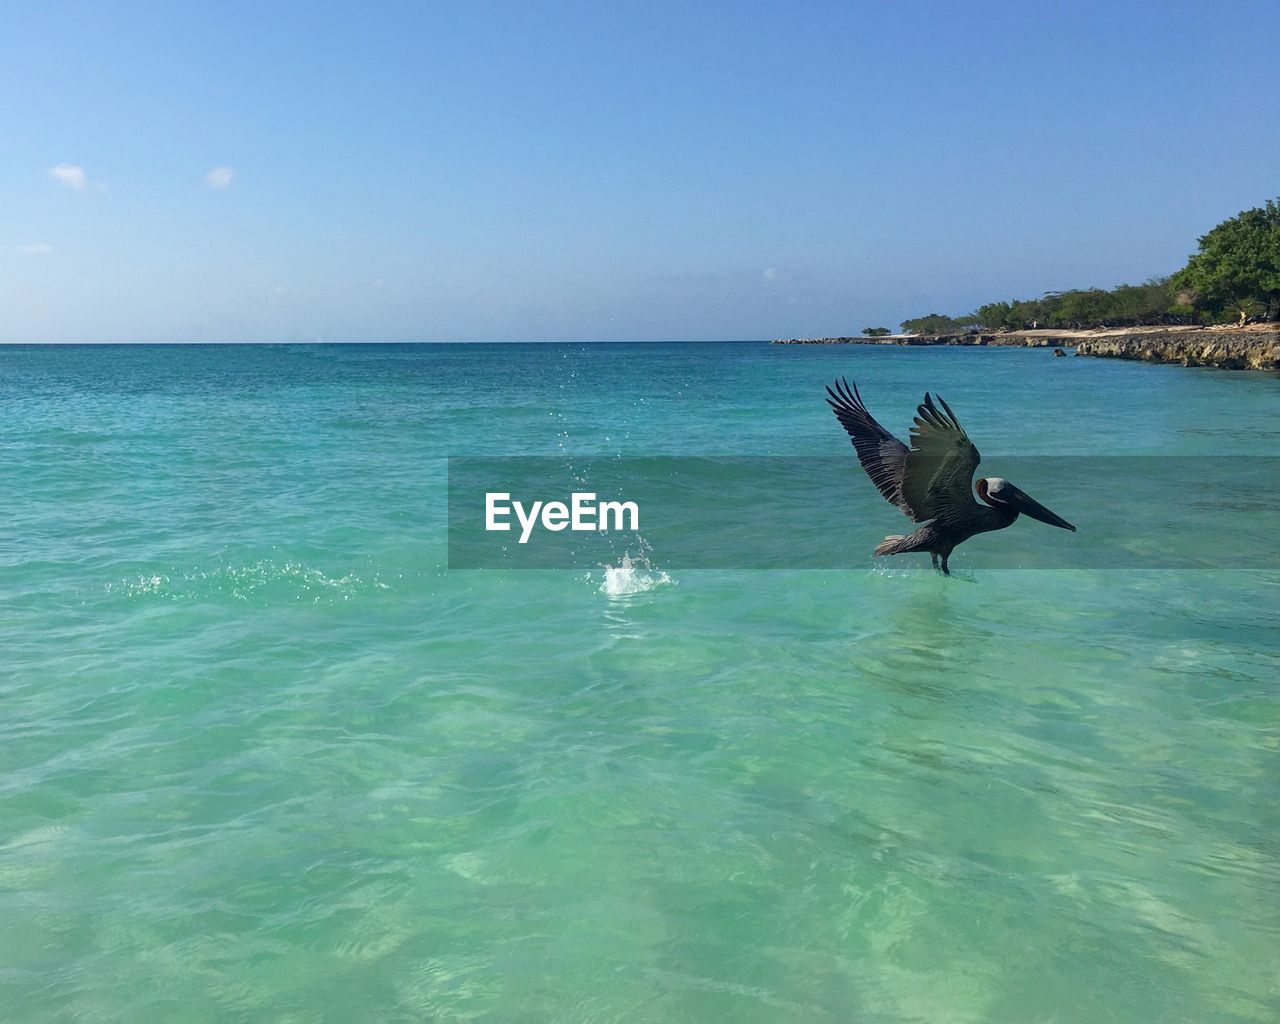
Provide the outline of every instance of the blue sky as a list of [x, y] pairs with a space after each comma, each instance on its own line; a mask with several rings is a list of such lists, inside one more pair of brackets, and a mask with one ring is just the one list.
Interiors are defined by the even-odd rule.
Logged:
[[846, 333], [934, 310], [959, 314], [984, 300], [1139, 279], [1175, 269], [1213, 223], [1280, 194], [1280, 5], [1269, 3], [268, 3], [9, 3], [0, 8], [0, 341], [548, 340], [715, 339]]

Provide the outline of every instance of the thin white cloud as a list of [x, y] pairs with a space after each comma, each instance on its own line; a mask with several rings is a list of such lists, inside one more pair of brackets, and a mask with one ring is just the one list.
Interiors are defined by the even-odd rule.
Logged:
[[276, 284], [273, 289], [273, 293], [278, 296], [282, 296], [287, 293], [287, 287], [282, 284]]
[[54, 179], [75, 190], [85, 190], [88, 186], [87, 177], [83, 167], [65, 164], [58, 164], [49, 169], [49, 173]]
[[52, 245], [47, 243], [30, 243], [16, 246], [15, 251], [19, 253], [30, 255], [46, 255], [52, 253], [54, 250]]
[[777, 267], [771, 266], [764, 269], [761, 275], [764, 280], [768, 282], [773, 282], [778, 280], [779, 276], [779, 271]]
[[229, 188], [235, 178], [235, 171], [231, 166], [216, 166], [207, 172], [204, 179], [209, 188], [220, 191]]
[[77, 165], [63, 164], [57, 164], [50, 168], [48, 172], [50, 176], [63, 185], [74, 190], [81, 191], [91, 190], [103, 192], [107, 191], [107, 186], [103, 183], [90, 180], [83, 167]]

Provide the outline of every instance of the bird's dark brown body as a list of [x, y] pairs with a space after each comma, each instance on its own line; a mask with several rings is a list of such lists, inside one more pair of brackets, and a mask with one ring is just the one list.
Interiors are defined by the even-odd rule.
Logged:
[[939, 398], [940, 410], [927, 392], [910, 431], [911, 448], [886, 431], [868, 412], [857, 389], [843, 379], [828, 389], [828, 402], [850, 437], [861, 465], [883, 496], [921, 526], [907, 536], [888, 536], [875, 549], [876, 556], [929, 551], [936, 566], [949, 576], [948, 557], [958, 545], [976, 535], [1008, 528], [1022, 512], [1041, 521], [1074, 532], [1075, 528], [1007, 481], [997, 477], [979, 479], [975, 487], [982, 504], [973, 499], [973, 475], [981, 457], [945, 401]]
[[875, 548], [875, 554], [879, 555], [915, 552], [928, 552], [945, 563], [954, 549], [965, 541], [979, 534], [1006, 529], [1018, 518], [1018, 513], [1009, 509], [975, 506], [973, 512], [961, 521], [930, 521], [908, 535], [898, 538], [888, 538]]

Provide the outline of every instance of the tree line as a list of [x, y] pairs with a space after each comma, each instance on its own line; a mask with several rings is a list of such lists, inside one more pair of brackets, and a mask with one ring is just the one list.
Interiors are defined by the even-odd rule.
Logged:
[[[1179, 272], [1135, 285], [1123, 284], [1111, 290], [1096, 288], [1049, 292], [1037, 299], [1024, 299], [986, 303], [968, 315], [955, 317], [934, 313], [901, 322], [904, 333], [939, 334], [1043, 328], [1077, 329], [1172, 324], [1208, 324], [1280, 319], [1280, 200], [1268, 201], [1261, 207], [1249, 210], [1221, 223], [1199, 239], [1199, 249]], [[884, 328], [866, 328], [864, 334], [882, 333]]]

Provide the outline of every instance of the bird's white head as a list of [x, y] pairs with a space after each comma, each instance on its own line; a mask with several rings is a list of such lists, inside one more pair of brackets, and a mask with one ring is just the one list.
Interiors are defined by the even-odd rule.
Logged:
[[1075, 527], [1036, 501], [1015, 485], [1002, 478], [992, 477], [978, 480], [975, 485], [979, 498], [990, 506], [1011, 511], [1016, 515], [1024, 514], [1047, 524], [1075, 532]]
[[1001, 493], [1010, 486], [1004, 478], [991, 477], [989, 478], [981, 478], [977, 481], [975, 486], [980, 499], [990, 505], [1001, 504]]

